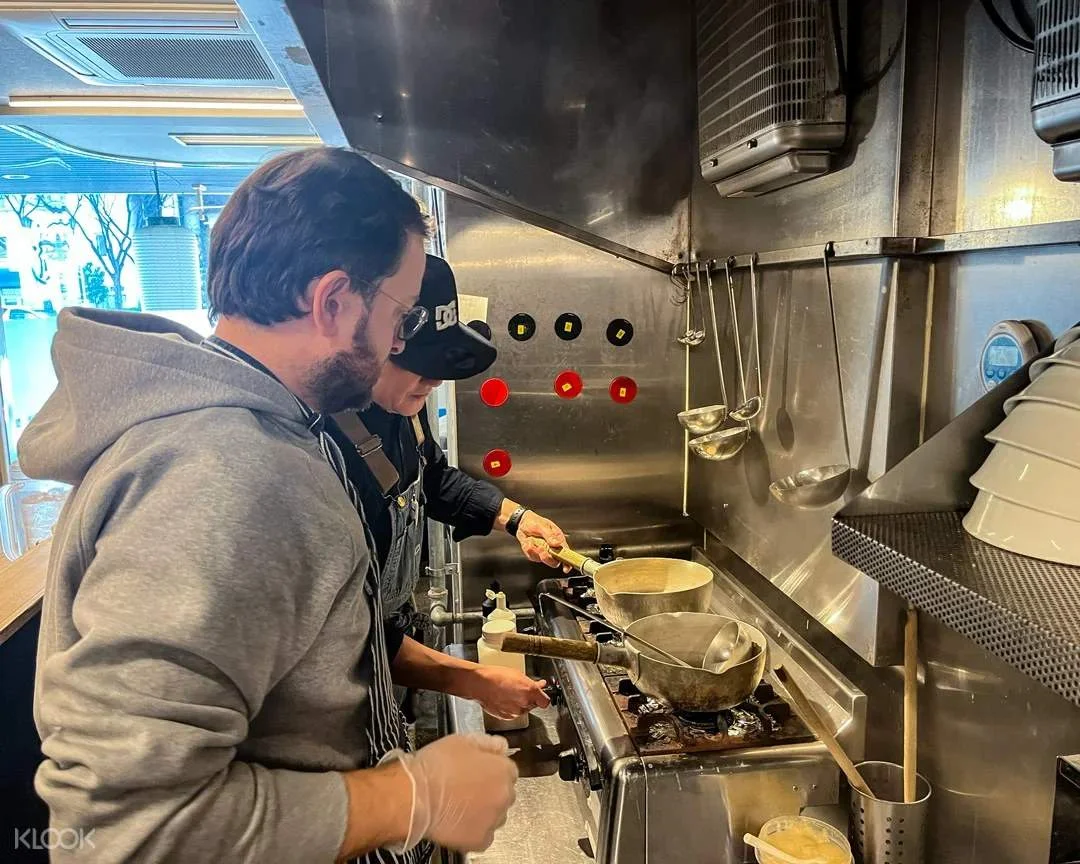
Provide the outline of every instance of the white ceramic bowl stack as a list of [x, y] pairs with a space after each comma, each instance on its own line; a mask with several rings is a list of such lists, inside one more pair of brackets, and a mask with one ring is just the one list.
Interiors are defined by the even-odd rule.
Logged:
[[1005, 403], [1006, 420], [986, 436], [995, 446], [987, 460], [970, 481], [979, 491], [974, 505], [962, 522], [968, 533], [992, 545], [1026, 556], [1080, 567], [1080, 325], [1066, 332], [1055, 344], [1056, 353], [1031, 365], [1031, 385]]

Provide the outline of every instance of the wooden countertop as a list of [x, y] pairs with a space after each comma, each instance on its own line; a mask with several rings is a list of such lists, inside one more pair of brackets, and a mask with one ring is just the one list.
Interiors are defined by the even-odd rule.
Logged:
[[0, 622], [0, 643], [4, 642], [38, 611], [43, 596], [52, 540], [48, 539], [35, 546], [15, 561], [8, 561], [0, 556]]

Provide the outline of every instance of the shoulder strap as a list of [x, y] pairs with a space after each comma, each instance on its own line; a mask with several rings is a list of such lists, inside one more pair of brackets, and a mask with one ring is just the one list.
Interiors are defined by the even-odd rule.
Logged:
[[418, 447], [422, 447], [426, 440], [422, 425], [419, 418], [419, 413], [410, 418]]
[[332, 417], [352, 443], [379, 485], [381, 494], [386, 495], [400, 481], [398, 472], [384, 452], [381, 437], [370, 433], [356, 412], [342, 412]]

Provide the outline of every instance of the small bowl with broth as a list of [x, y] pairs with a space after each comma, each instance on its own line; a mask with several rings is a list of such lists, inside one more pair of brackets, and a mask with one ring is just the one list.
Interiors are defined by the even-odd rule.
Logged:
[[[780, 816], [765, 823], [758, 834], [759, 838], [792, 856], [810, 861], [816, 860], [825, 864], [852, 864], [853, 858], [849, 842], [843, 833], [825, 822], [802, 816]], [[780, 859], [759, 850], [755, 850], [758, 864], [784, 864]]]

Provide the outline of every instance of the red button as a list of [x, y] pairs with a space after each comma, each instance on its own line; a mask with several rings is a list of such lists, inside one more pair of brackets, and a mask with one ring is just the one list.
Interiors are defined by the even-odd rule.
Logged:
[[613, 379], [609, 387], [609, 393], [612, 400], [619, 404], [628, 404], [633, 401], [637, 394], [637, 384], [632, 378], [624, 376], [620, 376]]
[[510, 455], [508, 451], [501, 449], [493, 449], [486, 454], [483, 460], [483, 466], [486, 473], [493, 477], [502, 477], [509, 473], [512, 467], [512, 463]]
[[559, 398], [572, 399], [576, 397], [582, 392], [583, 384], [581, 377], [575, 372], [571, 370], [565, 370], [558, 375], [554, 383], [554, 391]]
[[507, 383], [501, 378], [491, 378], [484, 381], [480, 388], [480, 395], [483, 402], [490, 407], [499, 407], [506, 403], [510, 394], [510, 389]]

